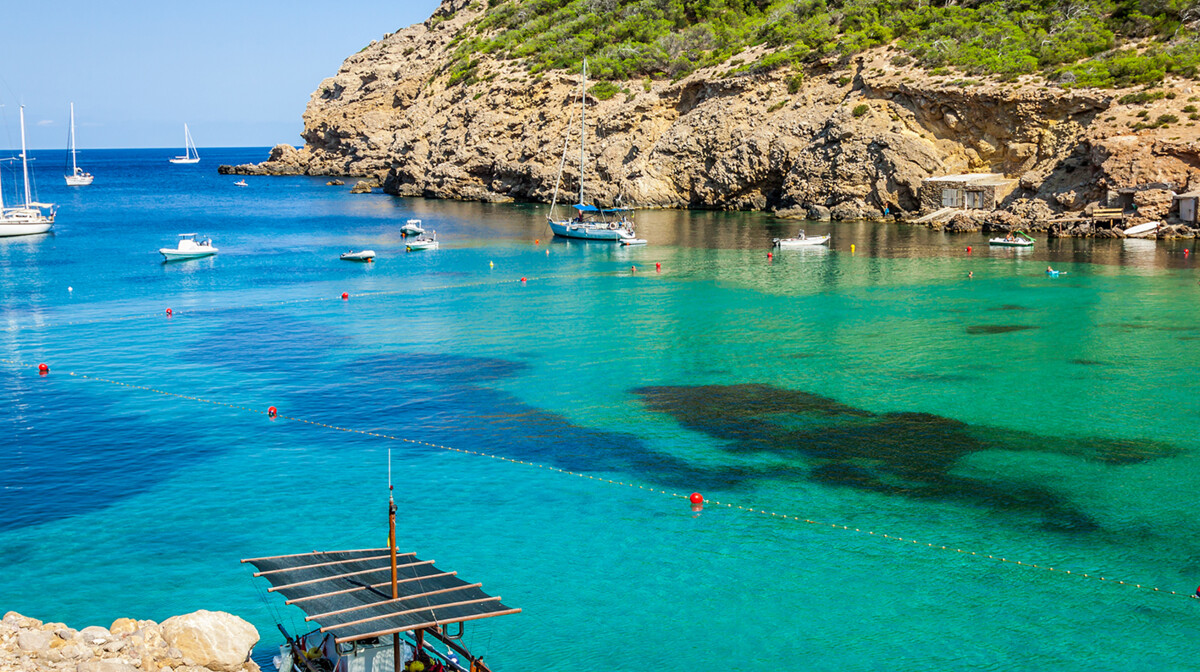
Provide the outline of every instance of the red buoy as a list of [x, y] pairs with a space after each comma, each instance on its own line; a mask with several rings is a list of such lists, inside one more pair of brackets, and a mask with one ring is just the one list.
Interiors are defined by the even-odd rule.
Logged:
[[694, 504], [701, 504], [704, 502], [704, 498], [701, 494], [697, 492], [693, 492], [689, 498], [690, 502]]
[[527, 280], [524, 276], [520, 278], [520, 282], [522, 283], [526, 283]]
[[971, 254], [972, 250], [972, 248], [971, 246], [967, 246], [966, 250], [967, 254]]
[[47, 364], [41, 363], [38, 367], [39, 372], [41, 375], [45, 375], [49, 373], [49, 368]]
[[656, 272], [661, 272], [661, 264], [660, 262], [656, 262]]
[[344, 292], [343, 292], [341, 296], [342, 299], [344, 300], [348, 300], [348, 293]]
[[277, 408], [274, 406], [270, 406], [268, 409], [268, 415], [271, 419], [277, 417]]
[[166, 316], [170, 317], [174, 314], [173, 313], [172, 309], [168, 307], [165, 312]]

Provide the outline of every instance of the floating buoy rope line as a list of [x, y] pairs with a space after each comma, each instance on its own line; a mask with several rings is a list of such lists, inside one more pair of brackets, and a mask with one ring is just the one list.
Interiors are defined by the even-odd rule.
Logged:
[[[337, 301], [355, 298], [368, 299], [374, 297], [397, 295], [410, 295], [426, 292], [479, 287], [496, 287], [520, 283], [527, 280], [531, 282], [564, 279], [576, 279], [598, 277], [621, 277], [623, 273], [616, 271], [603, 273], [558, 274], [517, 278], [493, 279], [468, 283], [450, 284], [415, 289], [389, 290], [359, 293], [349, 293], [345, 292], [330, 296], [302, 298], [252, 304], [204, 307], [182, 311], [169, 307], [165, 308], [165, 315], [172, 318], [184, 316], [193, 316], [218, 312], [267, 308], [298, 304]], [[0, 329], [0, 332], [12, 332], [59, 327], [121, 322], [157, 318], [161, 319], [164, 315], [163, 311], [158, 312], [99, 318], [88, 320], [23, 325], [10, 325]]]
[[[697, 493], [683, 494], [636, 483], [622, 481], [568, 470], [556, 467], [499, 455], [381, 433], [345, 427], [300, 417], [279, 414], [273, 405], [266, 410], [162, 390], [156, 388], [85, 374], [66, 372], [69, 377], [105, 383], [133, 390], [140, 390], [164, 396], [268, 416], [273, 419], [284, 420], [348, 433], [368, 436], [438, 449], [461, 454], [482, 457], [604, 483], [627, 487], [689, 501], [694, 505]], [[1182, 592], [1090, 573], [1013, 559], [1004, 556], [927, 542], [909, 537], [887, 534], [842, 524], [823, 521], [700, 497], [702, 504], [737, 510], [783, 520], [830, 528], [931, 549], [950, 551], [963, 555], [1050, 572], [1078, 577], [1140, 589], [1160, 594], [1200, 600], [1200, 589], [1195, 593]], [[36, 365], [20, 361], [0, 358], [0, 362], [21, 368], [32, 368]]]

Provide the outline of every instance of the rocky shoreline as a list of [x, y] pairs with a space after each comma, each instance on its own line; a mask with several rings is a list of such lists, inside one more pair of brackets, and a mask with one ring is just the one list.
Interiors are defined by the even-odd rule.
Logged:
[[[612, 96], [588, 95], [588, 185], [594, 199], [639, 207], [766, 211], [789, 217], [845, 220], [917, 218], [921, 181], [935, 176], [971, 172], [998, 172], [1019, 181], [1019, 187], [992, 213], [969, 213], [948, 229], [991, 226], [998, 232], [1023, 226], [1061, 236], [1120, 236], [1110, 231], [1053, 219], [1085, 219], [1088, 208], [1107, 207], [1118, 191], [1152, 192], [1126, 223], [1167, 220], [1170, 196], [1160, 217], [1162, 195], [1200, 189], [1200, 128], [1190, 81], [1169, 78], [1156, 92], [1065, 88], [1032, 74], [1012, 81], [974, 81], [957, 72], [937, 75], [914, 66], [895, 49], [878, 46], [849, 59], [826, 59], [802, 71], [736, 72], [733, 61], [697, 70], [680, 80], [652, 79], [618, 82]], [[303, 146], [277, 145], [264, 163], [220, 167], [221, 173], [245, 175], [315, 175], [363, 178], [393, 195], [493, 202], [549, 202], [556, 188], [564, 139], [577, 132], [578, 73], [547, 71], [532, 76], [521, 62], [478, 54], [474, 77], [459, 81], [450, 76], [455, 43], [486, 10], [487, 3], [445, 0], [429, 21], [389, 34], [346, 59], [336, 74], [318, 84], [304, 113]], [[579, 183], [579, 163], [567, 160], [562, 180], [569, 190]], [[737, 63], [764, 58], [763, 46], [738, 54]], [[1194, 235], [1192, 229], [1171, 226], [1167, 235]], [[1176, 120], [1147, 125], [1145, 119]]]
[[259, 672], [259, 666], [250, 660], [250, 655], [259, 638], [257, 630], [248, 622], [232, 614], [200, 610], [192, 613], [169, 618], [161, 623], [120, 617], [107, 627], [93, 625], [77, 630], [63, 623], [45, 622], [10, 611], [0, 621], [0, 670], [18, 672]]

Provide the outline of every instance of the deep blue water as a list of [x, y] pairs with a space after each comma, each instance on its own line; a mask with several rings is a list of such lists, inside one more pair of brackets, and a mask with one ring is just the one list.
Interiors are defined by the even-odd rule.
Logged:
[[[550, 241], [542, 206], [459, 203], [351, 194], [320, 179], [217, 176], [216, 165], [262, 160], [267, 149], [202, 149], [198, 166], [168, 165], [172, 150], [89, 150], [79, 160], [97, 179], [86, 189], [62, 186], [63, 152], [34, 152], [38, 197], [61, 206], [53, 235], [0, 240], [0, 359], [0, 399], [0, 565], [0, 608], [81, 626], [127, 616], [159, 619], [196, 608], [225, 609], [253, 621], [270, 647], [276, 618], [295, 628], [301, 619], [252, 580], [242, 557], [381, 545], [386, 541], [387, 451], [391, 452], [401, 514], [401, 548], [439, 561], [525, 611], [469, 626], [467, 640], [498, 669], [735, 669], [897, 670], [956, 669], [1155, 670], [1188, 668], [1200, 601], [1077, 576], [1083, 572], [1190, 594], [1200, 582], [1195, 377], [1200, 359], [1200, 302], [1191, 242], [1042, 240], [1033, 251], [989, 250], [982, 236], [954, 236], [894, 225], [807, 223], [810, 233], [833, 233], [832, 249], [765, 255], [771, 240], [797, 227], [758, 213], [640, 212], [644, 249]], [[156, 251], [192, 231], [211, 236], [221, 251], [215, 258], [164, 265]], [[406, 254], [398, 226], [412, 216], [439, 232], [442, 250]], [[288, 416], [424, 442], [407, 443], [262, 416], [271, 404]], [[660, 490], [734, 503], [699, 513]], [[590, 479], [426, 445], [481, 452], [585, 474]], [[373, 265], [339, 262], [339, 252], [370, 247], [379, 254]], [[959, 553], [954, 548], [1070, 570], [1070, 575]], [[849, 530], [738, 510], [738, 505], [848, 526]], [[914, 544], [853, 532], [853, 528], [919, 540]], [[101, 382], [97, 377], [232, 406]], [[1041, 272], [1048, 263], [1068, 273], [1054, 281]], [[16, 185], [4, 169], [5, 201]]]

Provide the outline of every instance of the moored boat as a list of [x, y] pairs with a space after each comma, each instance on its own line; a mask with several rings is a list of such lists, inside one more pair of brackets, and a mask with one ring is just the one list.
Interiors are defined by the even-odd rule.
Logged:
[[69, 145], [71, 160], [71, 173], [64, 176], [67, 186], [85, 186], [89, 185], [93, 182], [94, 178], [91, 174], [86, 172], [77, 165], [76, 158], [75, 123], [73, 101], [70, 105], [70, 122]]
[[212, 245], [211, 239], [200, 241], [196, 240], [197, 233], [185, 233], [179, 235], [181, 239], [176, 248], [162, 248], [158, 251], [165, 257], [166, 261], [170, 261], [200, 258], [214, 255], [220, 250]]
[[342, 254], [338, 257], [342, 260], [371, 262], [376, 255], [374, 250], [365, 250], [357, 251], [351, 250]]
[[796, 237], [779, 239], [779, 238], [773, 239], [774, 246], [784, 249], [802, 247], [807, 247], [823, 245], [829, 242], [832, 236], [821, 236], [809, 237], [804, 230], [800, 230]]
[[31, 195], [24, 121], [24, 106], [20, 106], [21, 150], [22, 171], [24, 183], [24, 202], [22, 206], [4, 208], [2, 195], [3, 191], [2, 184], [0, 184], [0, 237], [41, 234], [50, 231], [55, 219], [55, 208], [53, 204], [34, 202]]
[[249, 185], [248, 184], [245, 179], [243, 179], [236, 182], [233, 184], [236, 186], [242, 187], [246, 187]]
[[190, 134], [187, 124], [184, 124], [185, 136], [185, 154], [182, 156], [177, 156], [169, 159], [170, 163], [177, 164], [194, 164], [200, 162], [200, 157]]
[[401, 228], [401, 232], [406, 235], [417, 235], [425, 233], [425, 229], [422, 228], [422, 221], [419, 219], [409, 219]]
[[288, 643], [280, 648], [279, 672], [387, 672], [416, 669], [455, 672], [492, 672], [481, 657], [470, 652], [463, 639], [467, 622], [521, 612], [482, 591], [480, 583], [470, 583], [457, 577], [457, 572], [443, 570], [409, 552], [399, 553], [396, 542], [396, 503], [389, 495], [388, 546], [384, 548], [313, 552], [243, 559], [257, 569], [253, 576], [266, 578], [272, 585], [267, 592], [277, 592], [306, 613], [306, 621], [315, 622], [318, 628], [305, 634], [287, 632], [280, 621], [276, 624]]
[[406, 251], [418, 251], [436, 249], [440, 248], [436, 236], [436, 231], [427, 233], [423, 233], [417, 237], [406, 241]]
[[1035, 243], [1035, 239], [1022, 232], [1016, 232], [1015, 234], [1011, 233], [1007, 236], [1002, 238], [993, 238], [989, 240], [989, 245], [993, 246], [1016, 247], [1032, 247]]

